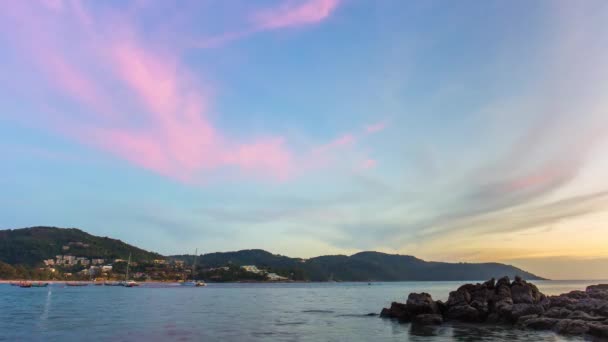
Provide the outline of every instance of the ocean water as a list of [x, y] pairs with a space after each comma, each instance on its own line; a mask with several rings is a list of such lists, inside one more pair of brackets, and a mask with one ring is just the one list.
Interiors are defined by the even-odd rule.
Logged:
[[[438, 328], [422, 328], [367, 315], [378, 312], [393, 301], [404, 301], [410, 292], [428, 292], [436, 299], [447, 299], [448, 293], [463, 282], [392, 282], [388, 283], [365, 283], [211, 284], [204, 288], [194, 288], [171, 285], [145, 284], [137, 288], [93, 286], [81, 287], [67, 287], [61, 284], [53, 284], [46, 288], [21, 288], [0, 284], [0, 341], [269, 341], [575, 341], [581, 339], [561, 337], [549, 332], [530, 332], [496, 326], [456, 325], [445, 325]], [[545, 294], [556, 294], [583, 288], [595, 281], [537, 281], [537, 285]]]

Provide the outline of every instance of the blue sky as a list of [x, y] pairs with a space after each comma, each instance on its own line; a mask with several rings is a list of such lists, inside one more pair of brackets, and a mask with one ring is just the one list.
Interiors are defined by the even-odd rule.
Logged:
[[607, 206], [606, 83], [608, 68], [608, 5], [603, 1], [391, 1], [341, 0], [187, 1], [171, 3], [109, 1], [43, 0], [6, 5], [0, 16], [0, 202], [0, 226], [6, 228], [46, 225], [81, 228], [94, 234], [119, 238], [144, 248], [168, 254], [200, 250], [207, 252], [254, 248], [300, 257], [372, 250], [415, 255], [428, 260], [509, 262], [552, 278], [608, 278], [608, 273], [597, 266], [608, 258]]

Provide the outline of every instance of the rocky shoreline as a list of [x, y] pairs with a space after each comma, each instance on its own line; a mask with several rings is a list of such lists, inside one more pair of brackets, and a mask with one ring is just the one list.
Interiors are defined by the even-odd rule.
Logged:
[[533, 284], [517, 277], [512, 281], [506, 276], [497, 281], [493, 279], [483, 283], [462, 285], [455, 291], [450, 292], [448, 302], [434, 301], [429, 293], [410, 293], [405, 304], [393, 302], [390, 308], [384, 308], [381, 313], [381, 317], [422, 325], [440, 325], [447, 321], [494, 324], [505, 324], [524, 329], [543, 330], [551, 330], [559, 334], [570, 335], [589, 336], [600, 339], [608, 339], [608, 284], [604, 284], [588, 286], [585, 291], [575, 291], [555, 296], [546, 296]]

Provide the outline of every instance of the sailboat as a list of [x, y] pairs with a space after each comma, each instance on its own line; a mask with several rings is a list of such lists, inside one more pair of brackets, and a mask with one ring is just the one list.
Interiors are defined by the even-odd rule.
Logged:
[[131, 252], [129, 255], [127, 266], [126, 274], [125, 278], [125, 282], [122, 284], [126, 287], [130, 287], [139, 286], [139, 283], [138, 283], [133, 280], [129, 280], [129, 270], [131, 259]]
[[193, 280], [189, 281], [184, 280], [181, 284], [182, 286], [199, 287], [203, 287], [207, 285], [204, 281], [200, 280], [196, 280], [195, 277], [196, 261], [198, 254], [198, 249], [196, 249], [195, 252], [194, 259], [192, 267], [192, 279]]

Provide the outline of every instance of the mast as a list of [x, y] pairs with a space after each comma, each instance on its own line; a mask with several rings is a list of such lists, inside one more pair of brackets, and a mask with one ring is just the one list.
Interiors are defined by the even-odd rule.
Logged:
[[128, 281], [129, 279], [129, 269], [131, 258], [131, 254], [130, 252], [128, 259], [126, 274], [126, 278], [125, 281]]
[[192, 268], [192, 276], [193, 282], [195, 279], [195, 274], [196, 264], [198, 249], [196, 249], [195, 252]]

